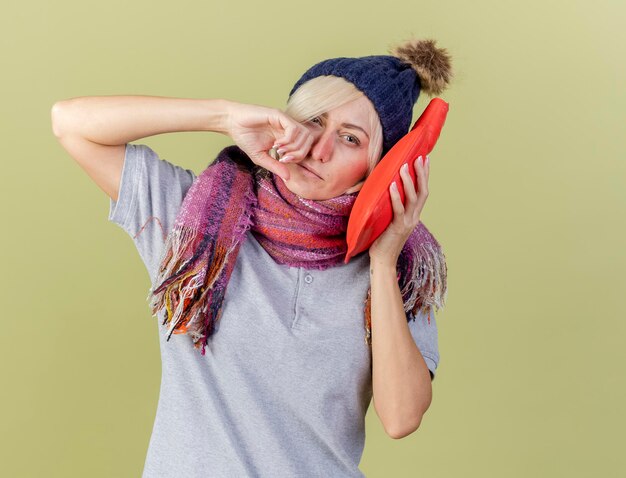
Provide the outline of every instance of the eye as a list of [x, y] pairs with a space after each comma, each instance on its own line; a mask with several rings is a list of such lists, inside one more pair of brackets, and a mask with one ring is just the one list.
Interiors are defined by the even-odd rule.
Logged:
[[352, 142], [356, 145], [360, 145], [360, 142], [357, 137], [356, 137], [352, 135], [344, 135], [344, 137], [349, 138], [350, 138], [354, 141], [350, 141]]
[[310, 120], [310, 122], [321, 125], [321, 120], [318, 115], [318, 117], [315, 117]]

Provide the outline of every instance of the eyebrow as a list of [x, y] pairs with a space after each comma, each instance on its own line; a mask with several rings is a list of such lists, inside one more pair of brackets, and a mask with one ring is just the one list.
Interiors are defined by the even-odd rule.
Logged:
[[341, 126], [349, 128], [361, 130], [365, 135], [369, 140], [369, 136], [365, 130], [361, 127], [360, 126], [348, 123], [343, 123]]
[[[370, 138], [366, 131], [361, 127], [357, 125], [349, 123], [342, 123], [341, 126], [353, 129], [357, 129], [363, 132], [368, 139], [369, 140]], [[326, 119], [327, 118], [327, 114], [325, 113], [320, 116], [322, 116]]]

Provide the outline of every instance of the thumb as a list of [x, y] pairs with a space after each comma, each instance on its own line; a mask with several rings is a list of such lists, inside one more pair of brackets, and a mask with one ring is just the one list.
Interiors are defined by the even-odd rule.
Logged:
[[285, 164], [281, 163], [270, 156], [268, 152], [262, 151], [257, 151], [252, 158], [255, 163], [279, 176], [285, 181], [290, 178], [289, 170]]

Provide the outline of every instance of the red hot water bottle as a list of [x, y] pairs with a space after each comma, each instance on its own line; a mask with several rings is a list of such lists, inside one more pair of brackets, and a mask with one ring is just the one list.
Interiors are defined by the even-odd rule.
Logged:
[[448, 103], [439, 98], [433, 98], [409, 132], [392, 147], [376, 166], [363, 185], [353, 206], [348, 222], [346, 239], [348, 247], [344, 263], [348, 263], [350, 258], [368, 249], [375, 240], [380, 236], [393, 220], [393, 210], [389, 189], [392, 182], [396, 181], [401, 200], [405, 205], [405, 196], [399, 169], [408, 162], [409, 173], [415, 186], [416, 174], [413, 163], [419, 156], [423, 158], [431, 152], [438, 139], [446, 118], [449, 107]]

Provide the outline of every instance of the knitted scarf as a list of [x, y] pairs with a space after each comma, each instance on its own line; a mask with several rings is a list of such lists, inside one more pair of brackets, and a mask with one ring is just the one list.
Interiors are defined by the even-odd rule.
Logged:
[[[223, 149], [216, 158], [195, 180], [186, 194], [172, 228], [167, 237], [156, 280], [148, 297], [153, 316], [165, 308], [164, 324], [169, 324], [167, 340], [174, 334], [187, 334], [193, 339], [194, 347], [201, 348], [202, 355], [221, 315], [224, 296], [240, 248], [248, 229], [277, 264], [321, 270], [341, 264], [347, 251], [346, 233], [349, 214], [359, 192], [347, 194], [326, 200], [305, 199], [291, 192], [280, 177], [257, 165], [235, 144]], [[438, 243], [421, 221], [408, 239], [398, 259], [397, 276], [406, 312], [415, 315], [418, 310], [432, 306], [443, 307], [447, 294], [445, 257]], [[371, 346], [371, 287], [364, 302], [364, 334], [366, 343]]]

